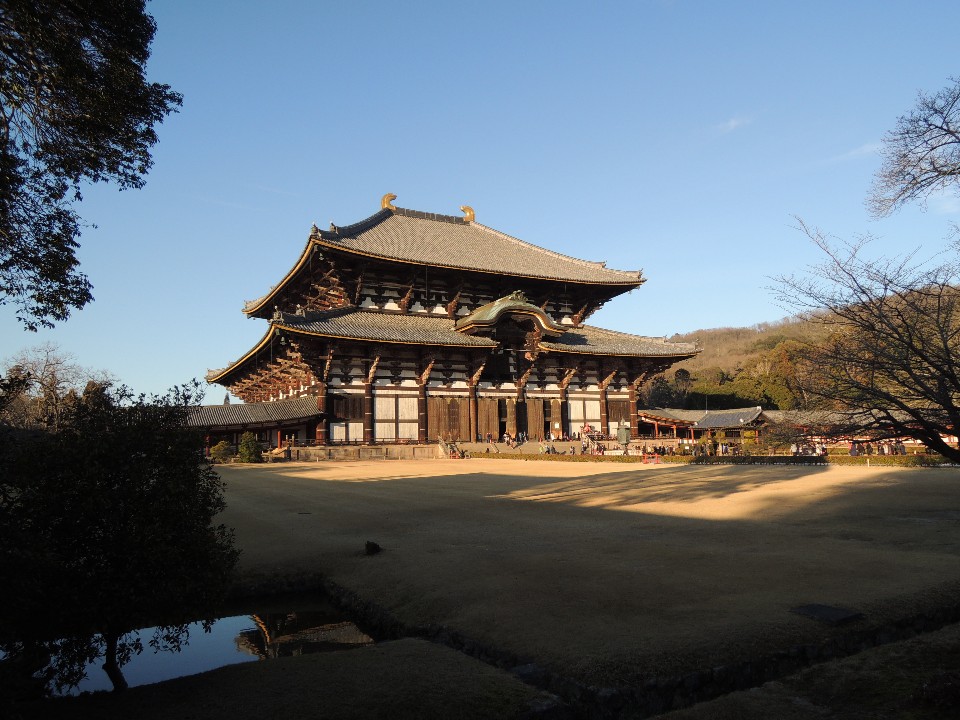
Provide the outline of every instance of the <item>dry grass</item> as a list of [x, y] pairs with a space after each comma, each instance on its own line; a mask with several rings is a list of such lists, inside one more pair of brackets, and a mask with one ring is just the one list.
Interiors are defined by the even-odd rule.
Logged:
[[[225, 520], [238, 528], [246, 573], [321, 571], [412, 625], [446, 625], [484, 644], [525, 657], [590, 684], [632, 684], [645, 677], [720, 664], [799, 642], [818, 642], [824, 627], [788, 611], [808, 602], [847, 606], [866, 613], [866, 623], [908, 613], [934, 588], [960, 581], [960, 489], [955, 470], [621, 466], [477, 460], [463, 461], [340, 463], [225, 469], [229, 504]], [[377, 541], [386, 551], [370, 558], [361, 552], [365, 540]]]
[[[806, 602], [841, 605], [865, 612], [864, 624], [907, 615], [922, 607], [955, 600], [960, 581], [960, 481], [955, 470], [845, 467], [759, 467], [617, 466], [474, 459], [459, 461], [320, 463], [223, 468], [228, 504], [224, 521], [236, 527], [247, 576], [321, 572], [412, 625], [442, 624], [490, 647], [508, 651], [580, 681], [605, 686], [636, 683], [648, 677], [725, 664], [800, 642], [819, 642], [834, 631], [788, 610]], [[459, 695], [474, 697], [482, 717], [508, 716], [529, 701], [508, 676], [435, 646], [400, 642], [366, 655], [354, 650], [336, 689], [356, 717], [387, 717], [392, 708], [412, 713], [422, 692], [425, 717], [461, 716]], [[346, 717], [305, 712], [329, 692], [325, 660], [306, 657], [223, 670], [175, 682], [169, 702], [156, 690], [135, 690], [127, 709], [159, 703], [156, 716], [221, 718], [229, 716]], [[788, 688], [789, 706], [813, 712], [831, 691], [823, 684], [811, 697]], [[792, 717], [777, 711], [748, 716], [735, 709], [695, 717]], [[380, 555], [363, 555], [366, 539], [384, 546]], [[488, 705], [503, 695], [504, 709]], [[452, 676], [439, 673], [449, 663]]]

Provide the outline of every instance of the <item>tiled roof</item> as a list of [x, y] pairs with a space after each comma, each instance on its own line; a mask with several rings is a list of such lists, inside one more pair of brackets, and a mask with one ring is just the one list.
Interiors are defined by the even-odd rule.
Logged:
[[687, 410], [668, 408], [640, 408], [638, 412], [640, 416], [666, 421], [674, 420], [686, 423], [695, 423], [704, 416], [704, 410]]
[[539, 343], [542, 347], [549, 350], [596, 355], [642, 356], [646, 357], [669, 356], [680, 356], [687, 357], [695, 355], [698, 351], [696, 345], [689, 343], [673, 343], [660, 338], [633, 335], [584, 325], [579, 327], [572, 327], [558, 338]]
[[578, 259], [533, 245], [475, 222], [467, 222], [463, 218], [439, 215], [398, 208], [394, 210], [384, 210], [359, 223], [314, 235], [322, 244], [382, 258], [427, 265], [484, 271], [497, 274], [587, 283], [638, 286], [644, 282], [641, 271], [625, 271], [606, 268], [604, 263]]
[[703, 417], [697, 421], [697, 426], [701, 428], [733, 428], [745, 425], [749, 425], [761, 415], [762, 409], [758, 406], [727, 410], [713, 410], [707, 411]]
[[639, 415], [662, 419], [666, 421], [675, 420], [686, 423], [693, 423], [699, 428], [714, 429], [739, 427], [754, 422], [764, 411], [758, 406], [724, 410], [688, 410], [669, 408], [640, 409]]
[[187, 425], [196, 427], [251, 426], [304, 420], [318, 415], [317, 397], [308, 396], [304, 397], [260, 403], [201, 406], [192, 409], [188, 417]]
[[584, 260], [565, 255], [536, 246], [464, 218], [434, 214], [400, 208], [383, 210], [357, 223], [324, 231], [315, 228], [299, 259], [283, 279], [262, 297], [244, 303], [244, 313], [253, 313], [259, 310], [307, 264], [314, 250], [326, 247], [339, 249], [362, 255], [400, 262], [492, 273], [499, 275], [533, 278], [618, 287], [620, 292], [639, 286], [645, 282], [641, 271], [610, 270], [604, 263]]
[[273, 322], [274, 327], [301, 333], [337, 338], [366, 340], [379, 342], [442, 346], [454, 346], [491, 348], [497, 345], [495, 341], [482, 337], [467, 335], [454, 331], [454, 321], [444, 316], [435, 316], [416, 314], [396, 314], [352, 308], [344, 308], [312, 313], [304, 317], [285, 313], [282, 320]]

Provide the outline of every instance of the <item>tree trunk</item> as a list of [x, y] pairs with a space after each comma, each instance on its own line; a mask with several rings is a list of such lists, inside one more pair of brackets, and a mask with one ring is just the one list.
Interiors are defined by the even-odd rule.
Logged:
[[116, 633], [105, 634], [106, 645], [105, 660], [103, 667], [113, 685], [114, 692], [123, 692], [128, 686], [117, 661], [117, 649], [119, 637]]

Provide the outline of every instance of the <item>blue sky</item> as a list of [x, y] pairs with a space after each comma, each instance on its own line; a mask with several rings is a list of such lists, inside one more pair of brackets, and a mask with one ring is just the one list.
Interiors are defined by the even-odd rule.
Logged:
[[[382, 195], [393, 191], [398, 206], [453, 215], [463, 203], [475, 208], [477, 221], [538, 245], [621, 269], [642, 269], [649, 282], [593, 315], [590, 323], [636, 334], [663, 335], [724, 326], [747, 326], [785, 316], [769, 289], [775, 276], [802, 270], [819, 257], [796, 228], [793, 215], [842, 238], [872, 233], [877, 256], [923, 247], [928, 255], [945, 247], [950, 223], [960, 221], [960, 202], [949, 196], [873, 221], [864, 207], [883, 134], [914, 104], [918, 91], [936, 92], [959, 72], [955, 40], [960, 4], [952, 1], [705, 2], [654, 0], [595, 3], [531, 2], [433, 3], [155, 0], [147, 5], [158, 25], [149, 74], [185, 95], [182, 111], [164, 121], [145, 189], [124, 192], [102, 185], [87, 190], [79, 211], [87, 222], [79, 258], [94, 287], [95, 302], [52, 331], [25, 333], [15, 321], [12, 305], [0, 307], [0, 357], [52, 340], [86, 366], [107, 370], [138, 391], [157, 392], [234, 361], [263, 335], [265, 324], [242, 316], [242, 301], [263, 295], [296, 262], [312, 223], [346, 225], [375, 213]], [[206, 401], [220, 402], [226, 391], [213, 386]]]

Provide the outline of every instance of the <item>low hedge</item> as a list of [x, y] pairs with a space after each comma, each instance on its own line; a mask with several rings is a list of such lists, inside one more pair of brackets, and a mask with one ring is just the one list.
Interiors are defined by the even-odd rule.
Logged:
[[829, 459], [830, 464], [841, 465], [874, 466], [930, 467], [948, 466], [953, 464], [941, 455], [915, 454], [917, 455], [875, 455], [867, 456], [831, 455]]
[[[545, 454], [529, 454], [501, 452], [499, 453], [475, 453], [470, 455], [471, 458], [521, 460], [528, 461], [581, 462], [643, 463], [643, 456], [631, 455], [585, 455]], [[695, 459], [691, 456], [672, 456], [666, 455], [660, 457], [660, 463], [689, 464]], [[647, 463], [653, 463], [652, 459]]]
[[[818, 465], [926, 467], [951, 466], [951, 463], [941, 456], [930, 455], [880, 456], [808, 456], [777, 455], [737, 456], [701, 456], [665, 455], [660, 457], [661, 464], [733, 465], [796, 465], [801, 466]], [[528, 461], [574, 462], [644, 463], [644, 457], [632, 455], [590, 455], [536, 454], [506, 453], [473, 454], [472, 458], [523, 460]]]

